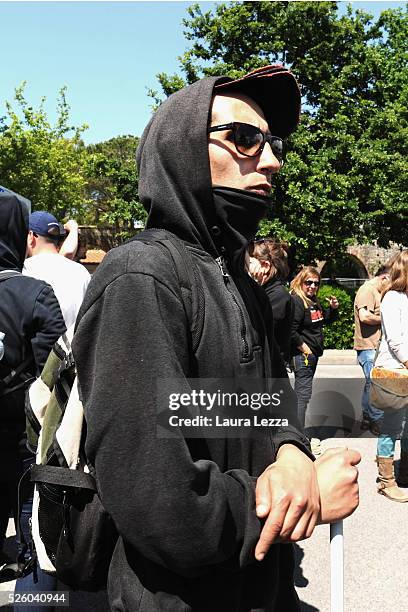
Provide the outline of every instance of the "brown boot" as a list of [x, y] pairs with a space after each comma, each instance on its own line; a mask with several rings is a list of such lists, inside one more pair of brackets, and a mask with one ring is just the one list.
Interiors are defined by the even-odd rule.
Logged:
[[378, 492], [392, 500], [398, 502], [408, 502], [408, 496], [405, 492], [398, 488], [394, 476], [393, 457], [387, 457], [377, 456], [377, 462], [379, 475], [377, 479], [378, 485]]
[[401, 450], [401, 456], [398, 475], [397, 480], [399, 486], [404, 487], [408, 487], [408, 452]]

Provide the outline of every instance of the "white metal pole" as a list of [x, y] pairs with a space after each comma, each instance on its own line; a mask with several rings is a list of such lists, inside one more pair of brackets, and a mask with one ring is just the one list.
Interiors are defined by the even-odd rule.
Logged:
[[344, 563], [343, 520], [335, 523], [330, 524], [330, 546], [331, 568], [331, 612], [344, 612]]

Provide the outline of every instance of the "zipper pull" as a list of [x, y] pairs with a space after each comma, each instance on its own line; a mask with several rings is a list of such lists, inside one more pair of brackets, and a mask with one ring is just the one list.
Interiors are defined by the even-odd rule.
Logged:
[[229, 276], [229, 274], [227, 270], [224, 258], [221, 256], [215, 259], [215, 260], [221, 271], [223, 277], [226, 278], [224, 277], [228, 278]]

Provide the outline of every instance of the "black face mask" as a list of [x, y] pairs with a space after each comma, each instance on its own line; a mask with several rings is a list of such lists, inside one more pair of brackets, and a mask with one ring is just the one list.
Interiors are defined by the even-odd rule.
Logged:
[[225, 248], [227, 258], [233, 271], [239, 271], [243, 266], [245, 251], [250, 241], [254, 239], [261, 219], [265, 217], [270, 206], [269, 198], [253, 194], [247, 191], [228, 187], [215, 186], [213, 192], [215, 211], [220, 232], [219, 240], [221, 245]]

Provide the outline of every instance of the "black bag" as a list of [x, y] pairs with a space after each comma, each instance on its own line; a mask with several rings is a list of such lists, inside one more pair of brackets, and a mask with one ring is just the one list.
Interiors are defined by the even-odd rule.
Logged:
[[[100, 501], [93, 467], [88, 463], [85, 451], [86, 427], [76, 376], [75, 365], [69, 340], [65, 334], [54, 346], [41, 375], [30, 388], [26, 408], [28, 419], [33, 423], [31, 441], [32, 449], [37, 447], [37, 464], [31, 468], [31, 479], [35, 484], [32, 524], [33, 537], [40, 567], [45, 571], [55, 574], [66, 584], [76, 589], [94, 591], [105, 587], [110, 561], [118, 536], [113, 522]], [[182, 242], [169, 232], [151, 229], [141, 233], [132, 240], [138, 240], [164, 250], [170, 255], [179, 280], [180, 293], [190, 326], [192, 351], [197, 348], [202, 332], [204, 313], [204, 300], [195, 265], [188, 251]], [[38, 440], [36, 433], [41, 433]]]

